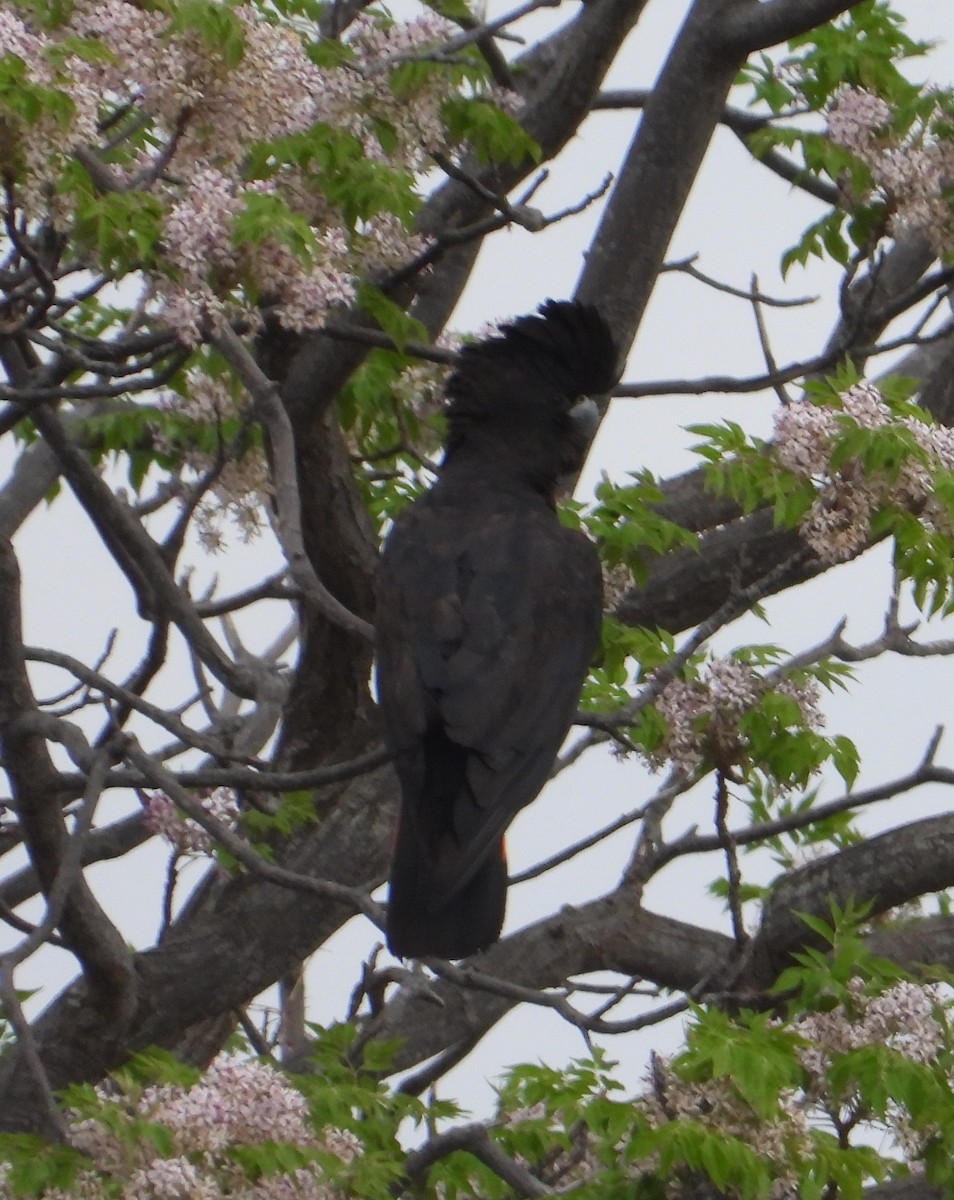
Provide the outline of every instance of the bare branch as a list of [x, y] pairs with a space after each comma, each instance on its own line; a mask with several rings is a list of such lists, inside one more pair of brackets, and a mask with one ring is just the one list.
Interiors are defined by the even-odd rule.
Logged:
[[[755, 157], [758, 162], [787, 182], [833, 207], [842, 203], [843, 198], [836, 185], [815, 174], [806, 167], [774, 150], [760, 150]], [[719, 121], [733, 132], [748, 150], [751, 134], [769, 126], [773, 118], [760, 116], [726, 105]], [[635, 108], [642, 109], [652, 93], [644, 89], [610, 89], [599, 94], [593, 102], [593, 111]]]
[[[814, 805], [809, 808], [789, 815], [732, 831], [730, 835], [735, 845], [749, 845], [759, 843], [788, 832], [805, 828], [823, 821], [829, 817], [891, 799], [929, 783], [938, 783], [954, 787], [954, 770], [938, 766], [934, 762], [942, 731], [937, 728], [918, 766], [908, 774], [874, 787], [846, 793], [842, 798]], [[692, 830], [659, 849], [660, 865], [678, 856], [716, 851], [724, 848], [724, 839], [719, 835], [699, 835]]]
[[276, 385], [266, 377], [237, 336], [228, 328], [219, 331], [214, 338], [215, 343], [249, 392], [268, 430], [274, 463], [274, 485], [280, 539], [287, 559], [292, 580], [324, 616], [336, 626], [372, 641], [374, 635], [373, 626], [347, 609], [322, 584], [306, 552], [301, 525], [301, 504], [298, 490], [293, 431]]
[[128, 708], [141, 714], [179, 739], [184, 745], [199, 749], [217, 759], [253, 764], [257, 761], [244, 755], [232, 752], [225, 743], [197, 730], [188, 727], [165, 708], [147, 701], [127, 688], [115, 683], [99, 671], [89, 668], [71, 656], [59, 651], [34, 647], [24, 647], [26, 660], [46, 663], [67, 671], [88, 687], [95, 689], [103, 695], [122, 702]]
[[[90, 987], [105, 1010], [120, 1026], [128, 1018], [134, 1005], [137, 984], [128, 947], [78, 872], [82, 838], [69, 838], [56, 792], [57, 775], [42, 736], [32, 729], [33, 722], [47, 723], [37, 708], [26, 671], [21, 634], [18, 564], [10, 544], [0, 542], [0, 736], [24, 840], [55, 919], [67, 943], [81, 963]], [[101, 774], [107, 764], [105, 758], [95, 757], [90, 763], [83, 789], [90, 820], [100, 790]], [[83, 737], [79, 731], [72, 732], [66, 722], [50, 718], [56, 732], [72, 743]]]
[[679, 272], [684, 273], [718, 291], [755, 304], [781, 308], [802, 307], [816, 303], [819, 297], [815, 296], [801, 297], [789, 299], [773, 297], [759, 290], [757, 279], [753, 276], [751, 287], [746, 291], [717, 280], [698, 269], [695, 265], [698, 255], [693, 255], [684, 259], [664, 264], [660, 270], [660, 274]]
[[491, 1139], [485, 1126], [479, 1122], [467, 1125], [461, 1125], [431, 1136], [424, 1145], [407, 1156], [404, 1167], [406, 1179], [392, 1187], [392, 1194], [397, 1197], [425, 1182], [428, 1170], [436, 1162], [452, 1153], [464, 1150], [470, 1153], [496, 1174], [518, 1196], [533, 1200], [551, 1196], [552, 1192], [525, 1167], [504, 1153]]
[[174, 803], [203, 829], [237, 861], [262, 878], [282, 886], [310, 892], [346, 903], [372, 920], [379, 928], [383, 926], [383, 915], [379, 906], [370, 899], [369, 888], [358, 888], [310, 877], [277, 866], [261, 856], [248, 841], [212, 816], [178, 781], [175, 776], [142, 750], [134, 741], [130, 740], [125, 749], [125, 755], [151, 784], [165, 792]]

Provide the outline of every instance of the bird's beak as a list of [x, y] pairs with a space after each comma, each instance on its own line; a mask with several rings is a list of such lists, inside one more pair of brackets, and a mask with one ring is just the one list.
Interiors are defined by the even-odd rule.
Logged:
[[569, 411], [569, 415], [574, 424], [588, 443], [595, 435], [599, 426], [600, 416], [598, 407], [594, 400], [585, 396], [575, 402]]

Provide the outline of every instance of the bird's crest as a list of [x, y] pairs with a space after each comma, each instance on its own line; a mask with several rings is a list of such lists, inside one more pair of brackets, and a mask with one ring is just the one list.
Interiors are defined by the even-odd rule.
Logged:
[[447, 391], [452, 401], [467, 400], [489, 380], [499, 383], [514, 370], [539, 376], [568, 400], [583, 395], [599, 395], [608, 391], [619, 378], [620, 352], [606, 321], [594, 306], [573, 301], [546, 300], [535, 314], [522, 316], [502, 326], [499, 335], [465, 347], [461, 352], [459, 366], [448, 382]]

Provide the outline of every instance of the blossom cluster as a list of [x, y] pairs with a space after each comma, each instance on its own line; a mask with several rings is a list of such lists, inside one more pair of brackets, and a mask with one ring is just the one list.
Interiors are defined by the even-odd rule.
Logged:
[[[849, 981], [845, 1000], [825, 1011], [807, 1012], [790, 1023], [775, 1018], [769, 1023], [774, 1032], [791, 1034], [789, 1045], [801, 1068], [789, 1085], [772, 1093], [770, 1109], [751, 1103], [735, 1074], [721, 1071], [682, 1073], [677, 1062], [654, 1055], [642, 1092], [629, 1107], [640, 1123], [660, 1132], [673, 1123], [700, 1127], [712, 1137], [735, 1141], [753, 1153], [769, 1171], [768, 1200], [794, 1200], [803, 1193], [806, 1166], [815, 1159], [817, 1130], [842, 1117], [857, 1099], [859, 1122], [867, 1120], [861, 1095], [832, 1095], [829, 1070], [840, 1057], [865, 1046], [883, 1045], [921, 1066], [942, 1066], [949, 1037], [940, 987], [901, 981], [875, 992], [860, 977]], [[655, 1152], [632, 1155], [631, 1140], [625, 1135], [608, 1148], [584, 1117], [566, 1142], [566, 1122], [543, 1101], [503, 1115], [505, 1125], [547, 1127], [559, 1140], [544, 1160], [542, 1177], [549, 1187], [565, 1192], [582, 1185], [600, 1188], [600, 1174], [612, 1160], [627, 1178], [641, 1178], [658, 1171], [662, 1193], [670, 1200], [682, 1200], [699, 1194], [698, 1162], [681, 1166], [679, 1154], [663, 1156]], [[898, 1103], [885, 1116], [883, 1127], [915, 1163], [925, 1144], [925, 1131], [914, 1129], [910, 1113]], [[739, 1193], [722, 1179], [719, 1190], [730, 1196]], [[660, 1144], [671, 1149], [684, 1143], [663, 1137]], [[542, 1164], [527, 1163], [538, 1175]]]
[[795, 1030], [806, 1043], [800, 1054], [802, 1064], [808, 1073], [810, 1092], [823, 1094], [826, 1088], [825, 1075], [834, 1055], [868, 1045], [885, 1045], [914, 1062], [924, 1064], [936, 1062], [945, 1045], [945, 1030], [937, 1016], [942, 1000], [938, 985], [921, 985], [902, 980], [882, 993], [868, 994], [864, 980], [857, 976], [848, 983], [849, 1002], [840, 1004], [828, 1011], [805, 1014], [795, 1022]]
[[954, 174], [954, 145], [948, 133], [940, 133], [944, 116], [940, 102], [928, 118], [917, 123], [902, 137], [891, 130], [892, 111], [881, 98], [861, 88], [845, 87], [835, 96], [827, 115], [827, 132], [832, 141], [850, 151], [868, 167], [877, 193], [887, 202], [890, 213], [890, 227], [894, 233], [905, 227], [921, 229], [930, 238], [939, 254], [949, 254], [954, 247], [954, 219], [948, 193], [951, 178]]
[[[645, 1094], [637, 1101], [639, 1110], [654, 1128], [679, 1119], [701, 1124], [720, 1135], [735, 1138], [746, 1144], [772, 1168], [771, 1200], [792, 1200], [801, 1193], [800, 1173], [811, 1152], [811, 1131], [828, 1116], [842, 1115], [854, 1097], [832, 1095], [827, 1073], [837, 1057], [864, 1046], [885, 1045], [917, 1064], [937, 1065], [947, 1042], [947, 1031], [940, 1016], [943, 1002], [938, 986], [901, 981], [880, 992], [871, 993], [861, 977], [848, 982], [848, 1000], [827, 1011], [810, 1012], [798, 1018], [789, 1028], [797, 1037], [797, 1051], [803, 1071], [802, 1086], [780, 1091], [777, 1112], [771, 1117], [753, 1110], [729, 1076], [688, 1080], [673, 1069], [666, 1060], [656, 1057]], [[916, 1158], [925, 1140], [912, 1130], [909, 1113], [896, 1104], [886, 1115], [887, 1131]], [[667, 1193], [675, 1198], [685, 1193], [677, 1170], [667, 1177]], [[685, 1180], [691, 1191], [691, 1176]]]
[[[223, 457], [222, 430], [243, 420], [243, 413], [226, 381], [197, 368], [187, 371], [183, 393], [164, 392], [160, 398], [153, 433], [155, 449], [168, 454], [197, 476], [213, 470], [214, 477], [206, 495], [195, 511], [195, 525], [200, 542], [207, 552], [216, 553], [226, 547], [225, 525], [227, 520], [236, 528], [242, 541], [248, 544], [262, 532], [273, 499], [273, 488], [266, 454], [259, 445], [246, 446], [239, 457]], [[184, 446], [178, 433], [181, 423], [174, 420], [168, 429], [164, 422], [164, 412], [215, 431], [214, 448], [203, 447], [199, 438], [191, 437]]]
[[[64, 161], [77, 150], [101, 145], [98, 116], [126, 112], [110, 125], [109, 173], [117, 191], [150, 192], [161, 204], [160, 252], [155, 265], [155, 313], [188, 344], [197, 344], [217, 322], [238, 317], [255, 322], [257, 301], [265, 300], [285, 327], [300, 330], [318, 325], [330, 307], [353, 300], [356, 270], [401, 261], [421, 246], [383, 204], [356, 221], [325, 196], [316, 172], [277, 151], [259, 157], [251, 175], [249, 149], [325, 128], [352, 135], [368, 162], [410, 176], [424, 168], [429, 153], [450, 148], [440, 110], [458, 86], [454, 70], [439, 67], [399, 75], [408, 62], [436, 61], [454, 26], [431, 12], [402, 24], [360, 14], [336, 65], [316, 66], [302, 33], [251, 3], [222, 7], [222, 43], [164, 11], [121, 0], [76, 0], [62, 25], [47, 31], [35, 30], [13, 5], [0, 0], [0, 55], [18, 59], [30, 84], [57, 91], [67, 100], [72, 119], [32, 118], [15, 130], [25, 164], [16, 181], [19, 204], [30, 217], [69, 226], [68, 197], [61, 183]], [[301, 223], [288, 233], [263, 220], [254, 235], [235, 238], [235, 222], [264, 196]]]
[[[329, 1184], [317, 1160], [287, 1172], [267, 1173], [252, 1183], [233, 1151], [238, 1147], [277, 1143], [332, 1156], [347, 1164], [360, 1154], [360, 1144], [352, 1134], [334, 1128], [315, 1134], [306, 1100], [278, 1071], [264, 1063], [225, 1058], [217, 1060], [194, 1086], [161, 1085], [128, 1096], [114, 1089], [99, 1089], [103, 1115], [74, 1115], [69, 1128], [72, 1144], [90, 1157], [90, 1169], [83, 1171], [70, 1193], [91, 1200], [220, 1200], [226, 1196], [241, 1200], [340, 1200], [340, 1194]], [[166, 1131], [164, 1139], [123, 1137], [123, 1125], [145, 1121]], [[44, 1200], [59, 1200], [59, 1193], [46, 1192]], [[156, 1146], [162, 1141], [165, 1153], [160, 1155]], [[0, 1183], [0, 1198], [9, 1195]]]
[[[141, 792], [141, 797], [144, 809], [144, 822], [149, 831], [164, 838], [174, 849], [178, 855], [187, 856], [211, 855], [214, 849], [214, 839], [194, 819], [184, 817], [166, 793], [157, 790]], [[219, 787], [200, 797], [200, 803], [210, 816], [229, 829], [234, 827], [239, 810], [234, 791], [225, 787]]]
[[707, 760], [725, 764], [736, 764], [745, 751], [745, 738], [740, 729], [740, 721], [770, 690], [793, 699], [798, 706], [802, 728], [817, 729], [824, 724], [817, 686], [812, 679], [782, 677], [770, 683], [751, 665], [731, 657], [715, 657], [705, 665], [699, 678], [690, 680], [675, 679], [665, 686], [656, 701], [656, 709], [666, 720], [667, 730], [662, 742], [648, 755], [654, 767], [669, 764], [691, 771]]
[[[855, 1107], [861, 1098], [851, 1095], [833, 1096], [826, 1073], [836, 1056], [864, 1047], [883, 1045], [918, 1065], [933, 1066], [941, 1061], [947, 1045], [946, 1029], [940, 1018], [944, 998], [938, 985], [900, 981], [882, 993], [869, 994], [862, 979], [854, 978], [848, 984], [849, 999], [829, 1011], [805, 1014], [795, 1022], [794, 1029], [804, 1041], [799, 1057], [807, 1075], [805, 1093], [807, 1101], [828, 1112]], [[902, 1105], [891, 1103], [885, 1115], [886, 1128], [909, 1161], [917, 1162], [931, 1138], [931, 1130], [916, 1126], [907, 1110]]]
[[[730, 1079], [723, 1076], [700, 1080], [688, 1080], [676, 1074], [663, 1057], [654, 1058], [649, 1086], [638, 1102], [638, 1109], [653, 1128], [678, 1120], [697, 1122], [726, 1137], [734, 1138], [750, 1146], [771, 1169], [770, 1200], [795, 1200], [800, 1193], [798, 1166], [809, 1141], [809, 1121], [799, 1096], [793, 1092], [779, 1094], [777, 1114], [770, 1118], [753, 1110]], [[684, 1182], [676, 1170], [667, 1181], [667, 1194], [676, 1198], [684, 1194], [691, 1178], [688, 1172]]]
[[[784, 467], [819, 486], [819, 494], [802, 524], [802, 535], [823, 562], [846, 561], [865, 547], [870, 539], [872, 518], [879, 509], [889, 505], [916, 509], [924, 523], [946, 528], [946, 518], [933, 496], [932, 473], [938, 469], [954, 470], [954, 430], [909, 416], [897, 417], [874, 385], [857, 383], [838, 396], [839, 408], [800, 402], [786, 405], [776, 413], [773, 445], [776, 458]], [[852, 425], [865, 430], [885, 430], [893, 426], [907, 431], [918, 449], [890, 472], [863, 472], [859, 464], [851, 459], [833, 468], [831, 459], [839, 437]]]

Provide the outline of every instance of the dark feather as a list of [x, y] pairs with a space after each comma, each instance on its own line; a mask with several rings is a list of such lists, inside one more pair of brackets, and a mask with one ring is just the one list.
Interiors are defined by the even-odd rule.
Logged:
[[608, 329], [594, 308], [550, 301], [537, 316], [519, 318], [498, 337], [468, 349], [448, 387], [450, 435], [441, 476], [431, 491], [397, 520], [383, 552], [378, 584], [377, 681], [385, 737], [395, 756], [403, 800], [390, 884], [388, 940], [395, 954], [463, 957], [487, 946], [498, 937], [504, 916], [506, 878], [503, 833], [517, 812], [538, 795], [567, 731], [600, 633], [601, 573], [595, 549], [585, 536], [562, 527], [552, 507], [558, 475], [579, 465], [587, 447], [569, 410], [586, 389], [607, 391], [615, 379], [618, 355]]

